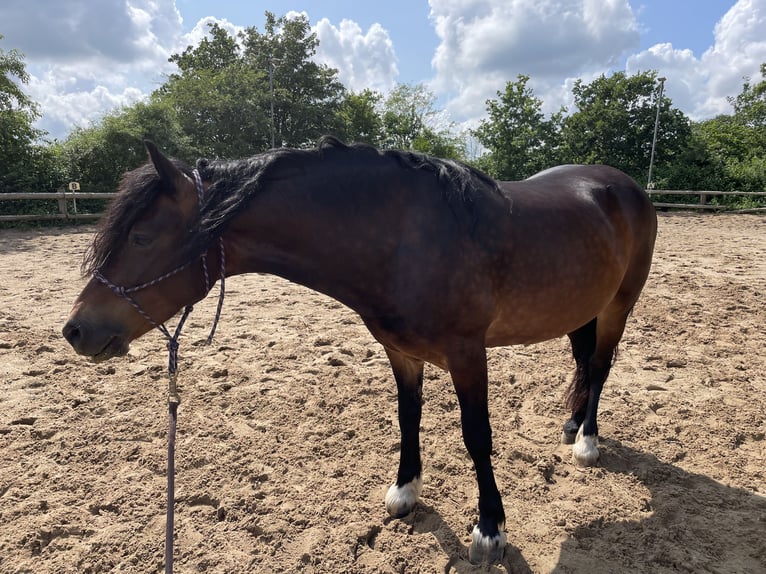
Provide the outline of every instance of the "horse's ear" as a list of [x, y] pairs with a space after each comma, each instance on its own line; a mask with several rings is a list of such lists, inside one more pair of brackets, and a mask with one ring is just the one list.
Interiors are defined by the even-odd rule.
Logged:
[[169, 185], [174, 189], [178, 189], [179, 184], [183, 183], [187, 179], [184, 175], [174, 164], [170, 159], [165, 156], [153, 142], [147, 139], [144, 143], [148, 153], [149, 157], [162, 181]]

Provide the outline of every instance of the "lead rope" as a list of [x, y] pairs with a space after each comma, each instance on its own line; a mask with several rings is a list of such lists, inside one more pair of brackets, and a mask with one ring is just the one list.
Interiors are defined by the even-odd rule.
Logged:
[[[172, 336], [165, 325], [157, 322], [148, 314], [134, 298], [132, 294], [141, 290], [154, 286], [187, 268], [195, 260], [191, 260], [183, 264], [153, 280], [128, 288], [113, 283], [98, 270], [92, 276], [106, 286], [119, 297], [130, 303], [140, 315], [163, 334], [167, 340], [169, 385], [168, 390], [168, 404], [169, 420], [168, 443], [167, 498], [165, 555], [165, 574], [172, 574], [173, 568], [174, 500], [174, 489], [175, 467], [174, 463], [177, 411], [180, 401], [177, 385], [177, 377], [179, 338], [183, 327], [193, 308], [190, 304], [186, 307]], [[225, 294], [225, 252], [223, 239], [219, 237], [219, 253], [220, 291], [216, 312], [207, 343], [211, 343], [219, 321]], [[204, 252], [200, 257], [202, 265], [205, 284], [205, 294], [207, 295], [211, 288], [207, 263], [207, 256]], [[200, 209], [204, 198], [204, 190], [199, 172], [195, 169], [193, 174], [199, 201]]]
[[184, 323], [192, 310], [192, 306], [187, 306], [174, 334], [167, 342], [168, 354], [168, 372], [169, 376], [168, 399], [168, 409], [169, 419], [168, 442], [167, 482], [166, 529], [165, 552], [165, 574], [173, 574], [173, 543], [174, 527], [175, 469], [174, 461], [177, 415], [177, 410], [180, 403], [180, 396], [177, 389], [178, 338]]
[[[193, 307], [187, 305], [172, 338], [164, 325], [158, 326], [160, 330], [168, 339], [168, 373], [169, 377], [168, 394], [168, 413], [169, 417], [168, 438], [166, 526], [165, 549], [165, 574], [172, 574], [174, 555], [173, 551], [174, 529], [175, 471], [174, 461], [177, 420], [177, 412], [180, 401], [180, 395], [177, 388], [178, 340], [181, 330]], [[220, 289], [216, 312], [209, 336], [206, 343], [211, 345], [220, 317], [225, 294], [225, 252], [223, 239], [219, 237], [219, 249]], [[199, 172], [195, 169], [193, 174], [199, 199], [200, 207], [203, 200], [204, 192]], [[201, 256], [206, 293], [211, 289], [210, 285], [206, 255]], [[138, 305], [134, 303], [135, 307], [142, 311]]]

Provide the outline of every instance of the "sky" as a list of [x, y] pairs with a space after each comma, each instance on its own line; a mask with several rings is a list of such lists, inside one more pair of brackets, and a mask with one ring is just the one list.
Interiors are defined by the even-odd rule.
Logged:
[[459, 126], [474, 126], [486, 114], [486, 103], [520, 74], [530, 76], [529, 85], [549, 113], [565, 105], [572, 109], [571, 88], [578, 78], [588, 83], [602, 74], [656, 70], [667, 79], [664, 90], [675, 106], [696, 121], [732, 111], [726, 98], [740, 94], [744, 77], [760, 80], [759, 66], [766, 61], [766, 0], [269, 0], [221, 0], [217, 2], [191, 0], [2, 0], [0, 7], [0, 50], [20, 49], [31, 78], [24, 91], [39, 104], [43, 117], [37, 124], [54, 138], [63, 139], [75, 126], [88, 126], [116, 107], [132, 104], [155, 90], [174, 69], [167, 58], [200, 41], [212, 21], [233, 32], [251, 25], [262, 31], [266, 9], [278, 16], [305, 13], [320, 42], [315, 59], [337, 69], [345, 87], [357, 91], [369, 88], [385, 93], [400, 83], [423, 84], [434, 93], [445, 118]]

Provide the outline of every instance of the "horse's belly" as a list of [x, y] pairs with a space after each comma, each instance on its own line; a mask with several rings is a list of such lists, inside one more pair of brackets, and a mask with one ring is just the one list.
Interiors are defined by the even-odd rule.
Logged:
[[486, 334], [486, 347], [492, 347], [518, 345], [528, 345], [558, 338], [577, 329], [590, 321], [593, 317], [588, 318], [581, 318], [548, 322], [534, 321], [526, 323], [521, 323], [517, 321], [506, 322], [498, 321], [492, 324]]
[[511, 298], [506, 304], [499, 306], [498, 313], [486, 332], [486, 343], [488, 347], [536, 343], [560, 337], [576, 330], [600, 314], [613, 299], [619, 287], [618, 281], [604, 283], [600, 288], [594, 288], [588, 291], [575, 292], [566, 290], [558, 290], [554, 293], [546, 293], [543, 289], [527, 297], [519, 296]]

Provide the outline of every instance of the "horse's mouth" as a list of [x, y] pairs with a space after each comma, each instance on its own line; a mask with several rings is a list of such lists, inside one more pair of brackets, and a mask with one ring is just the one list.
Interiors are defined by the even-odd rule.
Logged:
[[108, 360], [112, 358], [126, 355], [129, 349], [129, 345], [123, 337], [113, 336], [99, 352], [90, 357], [91, 361], [95, 363], [100, 363]]

